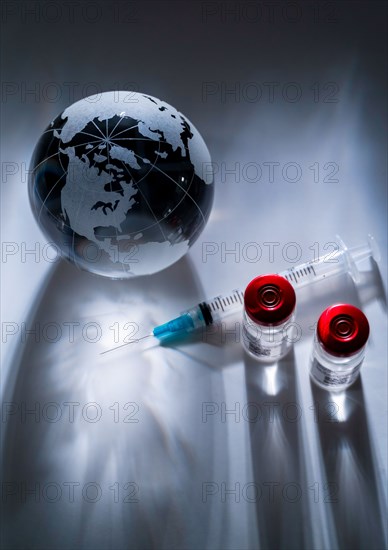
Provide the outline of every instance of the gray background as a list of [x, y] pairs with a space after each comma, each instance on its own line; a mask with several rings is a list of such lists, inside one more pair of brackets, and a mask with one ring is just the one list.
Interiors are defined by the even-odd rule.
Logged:
[[[3, 497], [5, 526], [2, 533], [4, 548], [381, 548], [385, 546], [387, 439], [387, 326], [381, 282], [387, 275], [386, 186], [386, 8], [384, 2], [63, 2], [3, 2], [2, 177], [2, 256], [3, 382]], [[27, 196], [27, 169], [34, 145], [47, 124], [70, 103], [86, 95], [110, 89], [131, 89], [160, 97], [184, 113], [201, 132], [210, 149], [217, 175], [214, 209], [206, 229], [185, 258], [160, 274], [132, 281], [110, 281], [82, 273], [65, 262], [50, 263], [44, 238], [31, 215]], [[201, 341], [174, 348], [135, 345], [102, 357], [99, 353], [114, 345], [112, 325], [118, 322], [120, 342], [129, 332], [124, 323], [136, 323], [140, 334], [206, 297], [246, 285], [255, 275], [289, 268], [296, 243], [302, 260], [312, 260], [313, 249], [321, 252], [339, 234], [350, 247], [364, 242], [367, 232], [375, 235], [383, 255], [378, 269], [368, 262], [358, 289], [346, 275], [299, 293], [299, 321], [303, 333], [292, 354], [275, 367], [261, 367], [243, 355], [238, 334], [216, 333]], [[340, 397], [319, 391], [309, 382], [308, 363], [313, 337], [311, 328], [322, 310], [335, 301], [348, 301], [363, 308], [371, 324], [371, 336], [360, 381]], [[100, 324], [103, 337], [93, 345], [81, 332], [89, 322]], [[51, 322], [62, 328], [62, 337], [54, 344], [42, 330]], [[38, 323], [38, 336], [23, 337], [23, 321], [29, 329]], [[279, 163], [271, 180], [267, 163]], [[287, 163], [300, 168], [300, 176], [293, 182], [294, 173]], [[333, 166], [337, 168], [336, 182], [328, 181]], [[267, 242], [278, 243], [271, 259]], [[76, 323], [72, 339], [67, 332], [68, 323]], [[103, 414], [95, 423], [90, 420], [97, 409]], [[320, 170], [314, 182], [313, 165]], [[25, 413], [35, 406], [36, 416]], [[36, 486], [37, 496], [27, 492]]]

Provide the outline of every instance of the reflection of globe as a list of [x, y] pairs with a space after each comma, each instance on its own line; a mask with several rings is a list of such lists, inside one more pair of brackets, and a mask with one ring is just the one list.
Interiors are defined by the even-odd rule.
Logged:
[[35, 149], [31, 165], [29, 186], [30, 200], [36, 218], [46, 235], [62, 254], [82, 269], [113, 278], [121, 278], [154, 273], [169, 266], [183, 256], [198, 237], [205, 225], [212, 206], [214, 190], [212, 168], [208, 149], [196, 128], [173, 107], [153, 97], [133, 92], [115, 92], [111, 91], [86, 98], [73, 104], [54, 120], [41, 137]]

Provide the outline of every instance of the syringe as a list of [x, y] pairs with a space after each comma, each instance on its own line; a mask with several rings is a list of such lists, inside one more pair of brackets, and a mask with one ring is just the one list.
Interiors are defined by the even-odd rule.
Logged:
[[[368, 235], [368, 244], [348, 249], [342, 239], [337, 235], [338, 249], [317, 259], [283, 271], [278, 273], [289, 281], [296, 290], [300, 288], [342, 273], [349, 273], [356, 284], [360, 277], [356, 263], [373, 256], [374, 261], [379, 261], [380, 256], [377, 244], [373, 236]], [[210, 300], [206, 300], [183, 312], [180, 316], [154, 328], [151, 334], [145, 336], [141, 339], [153, 336], [160, 341], [164, 342], [183, 337], [196, 330], [218, 324], [229, 315], [242, 310], [244, 301], [244, 294], [242, 290], [237, 289], [228, 294], [218, 296]], [[128, 343], [139, 342], [137, 340]]]

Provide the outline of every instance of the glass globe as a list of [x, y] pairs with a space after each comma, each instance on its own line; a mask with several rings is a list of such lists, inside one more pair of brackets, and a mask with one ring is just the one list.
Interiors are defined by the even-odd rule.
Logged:
[[182, 257], [199, 236], [205, 226], [212, 207], [214, 191], [213, 173], [209, 152], [203, 139], [191, 122], [170, 105], [150, 96], [134, 92], [112, 91], [85, 98], [71, 105], [53, 121], [43, 133], [37, 144], [31, 161], [29, 185], [30, 202], [36, 219], [46, 236], [65, 257], [81, 269], [111, 278], [124, 278], [155, 273], [171, 265]]

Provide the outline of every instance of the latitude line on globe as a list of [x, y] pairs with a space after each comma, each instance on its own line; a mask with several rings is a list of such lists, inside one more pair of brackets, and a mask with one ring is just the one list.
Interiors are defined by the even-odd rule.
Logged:
[[[186, 194], [183, 195], [183, 196], [175, 206], [174, 204], [174, 206], [169, 214], [170, 215], [174, 212], [183, 201], [185, 198]], [[144, 228], [137, 230], [140, 231], [144, 231], [153, 227], [159, 223], [160, 223], [160, 219], [159, 222], [157, 219], [157, 223], [153, 224], [150, 225]], [[190, 182], [188, 186], [187, 191], [188, 192], [193, 182], [195, 173], [193, 171]], [[164, 171], [160, 170], [159, 171], [167, 176], [167, 175]], [[136, 180], [136, 186], [140, 189], [138, 186], [139, 181], [138, 183]], [[196, 232], [200, 226], [194, 231], [194, 235]], [[161, 218], [162, 221], [165, 218]], [[142, 178], [140, 181], [145, 178]], [[175, 180], [173, 180], [176, 184]], [[191, 199], [190, 195], [189, 196]]]
[[[160, 224], [160, 220], [157, 219], [157, 217], [152, 209], [152, 208], [147, 199], [141, 190], [139, 186], [135, 185], [145, 201], [151, 213], [155, 220], [157, 226], [160, 230], [164, 239], [164, 240], [169, 242]], [[134, 179], [131, 173], [124, 163], [123, 164], [125, 169], [128, 173], [132, 179], [133, 182], [135, 180]], [[144, 229], [140, 230], [144, 232]]]
[[[160, 147], [161, 149], [160, 141], [158, 141], [158, 150], [153, 152], [155, 152], [155, 157], [154, 161], [149, 163], [149, 168], [145, 174], [138, 180], [136, 181], [136, 185], [137, 184], [144, 180], [152, 170], [155, 166], [159, 159]], [[137, 156], [142, 160], [144, 164], [148, 164], [144, 162], [144, 158], [139, 155], [136, 155], [135, 151], [132, 151], [135, 156]], [[155, 140], [151, 140], [152, 142]]]
[[[155, 163], [151, 165], [151, 169], [142, 178], [135, 182], [136, 186], [146, 177], [153, 167], [155, 168], [175, 183], [183, 190], [185, 194], [179, 202], [173, 208], [170, 213], [174, 212], [184, 199], [184, 196], [188, 195], [191, 200], [198, 206], [195, 201], [188, 192], [192, 184], [194, 177], [194, 171], [191, 180], [187, 190], [187, 192], [174, 180], [162, 170], [156, 167], [157, 157]], [[97, 145], [87, 152], [90, 154], [99, 147], [99, 145], [105, 140], [94, 134], [90, 134], [83, 131], [78, 132], [80, 133], [98, 138], [92, 143], [97, 143]], [[44, 201], [43, 201], [38, 218], [39, 219], [43, 208], [48, 197], [62, 178], [67, 173], [65, 172], [56, 182]], [[159, 224], [160, 220], [155, 217], [156, 223], [150, 225], [139, 229], [138, 231], [145, 231]], [[48, 157], [36, 166], [36, 168], [54, 156], [60, 154], [61, 150], [49, 157]], [[137, 139], [142, 140], [142, 138], [117, 138], [121, 140], [128, 140]], [[71, 226], [67, 224], [63, 224], [68, 228], [73, 231]], [[135, 156], [143, 160], [141, 156], [133, 152]], [[144, 138], [144, 140], [153, 141], [149, 138]], [[160, 152], [160, 141], [158, 141], [159, 149]], [[94, 161], [93, 167], [95, 167], [96, 161]], [[122, 161], [123, 166], [126, 167], [125, 163]], [[81, 144], [78, 144], [73, 147], [77, 147]], [[184, 148], [189, 152], [188, 147]], [[89, 142], [85, 142], [86, 145]]]
[[[48, 193], [45, 198], [42, 202], [41, 208], [40, 208], [37, 220], [39, 221], [43, 208], [44, 207], [47, 200], [52, 192], [55, 188], [56, 186], [65, 175], [67, 175], [65, 171], [55, 183]], [[68, 225], [66, 224], [65, 224], [66, 226]], [[47, 207], [46, 208], [48, 211]]]
[[[206, 222], [205, 218], [201, 209], [193, 197], [177, 182], [170, 176], [162, 170], [156, 166], [156, 163], [154, 166], [155, 169], [165, 175], [165, 176], [176, 184], [192, 201], [198, 209], [202, 217], [204, 223], [206, 223]], [[141, 157], [135, 153], [134, 153], [134, 155], [140, 158], [143, 158]]]
[[[187, 192], [174, 207], [169, 214], [170, 215], [174, 212], [185, 198], [186, 194], [191, 198], [192, 198], [188, 193], [189, 190], [193, 182], [194, 178], [195, 171], [193, 169], [193, 173], [192, 173], [190, 182], [187, 188]], [[159, 172], [163, 174], [168, 177], [168, 174], [159, 168]], [[180, 187], [178, 184], [174, 179], [170, 178], [175, 183]], [[161, 220], [155, 220], [159, 223], [161, 223], [159, 222], [165, 218], [163, 218], [159, 219]], [[143, 158], [138, 155], [134, 152], [134, 155], [140, 157], [138, 158]], [[153, 227], [153, 225], [148, 227], [145, 229], [149, 229], [149, 227]], [[156, 165], [154, 165], [154, 168], [156, 168]]]
[[[72, 227], [71, 226], [72, 234], [72, 251], [75, 264], [77, 265], [77, 262], [75, 250], [75, 236], [76, 232], [74, 231]], [[76, 219], [78, 219], [79, 214], [82, 202], [85, 195], [86, 189], [83, 189], [82, 194], [82, 200], [78, 202], [78, 207], [76, 215]], [[93, 151], [99, 147], [104, 140], [100, 138], [98, 145], [94, 146], [91, 150], [88, 151], [88, 154], [92, 153]], [[94, 159], [94, 163], [93, 166], [95, 169], [96, 162]], [[86, 134], [88, 134], [84, 132], [80, 133]], [[98, 136], [93, 136], [97, 138], [98, 140]]]
[[52, 155], [48, 157], [47, 157], [34, 167], [34, 173], [35, 171], [35, 170], [45, 162], [50, 159], [60, 154], [60, 151], [57, 152]]

